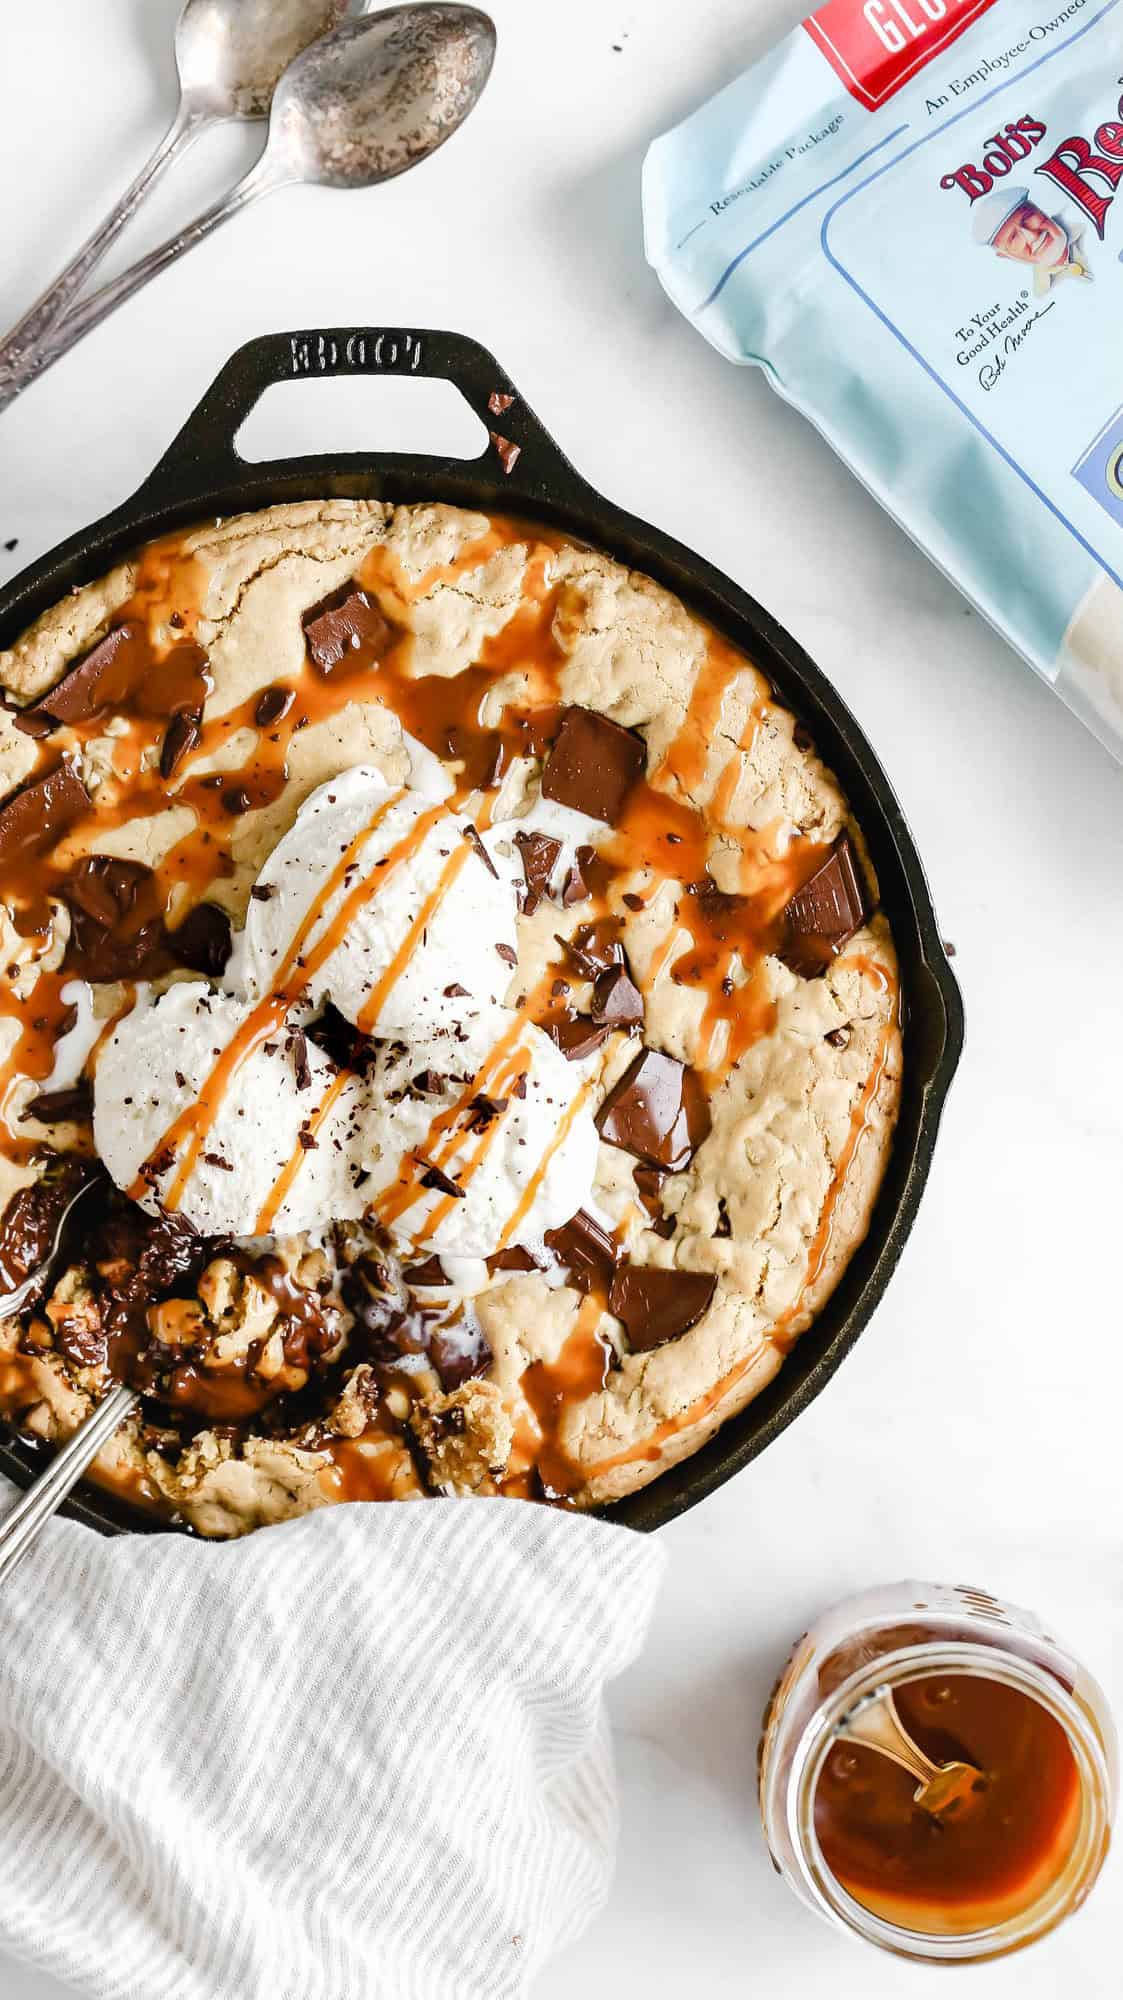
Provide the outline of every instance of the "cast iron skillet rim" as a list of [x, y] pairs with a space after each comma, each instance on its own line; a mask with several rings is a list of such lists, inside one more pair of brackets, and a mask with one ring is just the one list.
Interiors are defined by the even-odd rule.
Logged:
[[[300, 498], [349, 497], [444, 501], [543, 519], [651, 574], [753, 655], [803, 720], [855, 806], [885, 889], [892, 884], [894, 930], [902, 960], [914, 945], [917, 968], [908, 983], [905, 1086], [895, 1146], [867, 1235], [829, 1300], [769, 1386], [704, 1445], [639, 1492], [598, 1510], [600, 1516], [646, 1530], [661, 1526], [695, 1504], [765, 1449], [821, 1391], [856, 1341], [880, 1300], [912, 1226], [929, 1169], [942, 1107], [963, 1046], [963, 1005], [939, 935], [924, 871], [895, 794], [872, 748], [842, 698], [794, 639], [740, 587], [669, 535], [616, 507], [580, 477], [487, 350], [460, 334], [397, 329], [339, 329], [266, 336], [237, 349], [150, 477], [127, 502], [39, 559], [0, 592], [0, 644], [8, 644], [28, 623], [78, 584], [93, 581], [140, 542], [215, 514], [230, 515]], [[519, 459], [507, 475], [492, 448], [474, 462], [378, 452], [297, 457], [253, 465], [238, 458], [232, 440], [265, 387], [296, 374], [349, 372], [437, 374], [452, 380], [479, 417], [519, 446]], [[65, 1513], [103, 1532], [168, 1532], [169, 1526], [88, 1485], [70, 1498]], [[42, 1463], [36, 1448], [0, 1438], [0, 1469], [25, 1486]], [[493, 390], [515, 397], [509, 411], [494, 416], [486, 406]], [[312, 368], [294, 366], [299, 354], [315, 356]]]

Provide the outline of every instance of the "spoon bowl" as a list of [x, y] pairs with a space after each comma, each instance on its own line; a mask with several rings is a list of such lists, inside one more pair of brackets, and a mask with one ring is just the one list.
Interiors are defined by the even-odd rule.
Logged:
[[351, 0], [186, 0], [176, 28], [175, 51], [182, 91], [212, 118], [262, 119], [268, 116], [274, 91], [283, 73], [308, 44], [335, 27], [347, 14], [359, 11]]
[[367, 18], [344, 22], [330, 36], [306, 49], [289, 68], [274, 95], [268, 150], [269, 162], [291, 179], [338, 188], [366, 188], [397, 176], [440, 147], [455, 132], [474, 107], [488, 79], [495, 56], [496, 34], [490, 18], [470, 6], [434, 4], [397, 6]]

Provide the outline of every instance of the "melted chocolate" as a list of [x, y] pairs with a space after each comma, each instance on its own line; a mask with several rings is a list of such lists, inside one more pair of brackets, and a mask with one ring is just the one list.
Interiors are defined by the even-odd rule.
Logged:
[[671, 1172], [683, 1171], [710, 1131], [710, 1112], [704, 1090], [695, 1072], [671, 1056], [646, 1048], [641, 1051], [610, 1092], [595, 1117], [602, 1138], [649, 1165]]
[[614, 826], [619, 822], [628, 793], [645, 772], [646, 747], [642, 738], [597, 712], [573, 706], [565, 711], [560, 729], [543, 768], [541, 786], [543, 796]]
[[545, 1232], [545, 1243], [568, 1272], [572, 1284], [582, 1292], [596, 1291], [606, 1294], [621, 1253], [615, 1241], [587, 1211], [580, 1210], [564, 1226]]
[[31, 721], [31, 733], [39, 733], [35, 723], [46, 718], [52, 726], [81, 724], [99, 719], [108, 709], [134, 708], [141, 715], [170, 717], [180, 712], [201, 712], [212, 685], [206, 654], [193, 640], [182, 639], [159, 661], [151, 645], [144, 622], [128, 618], [104, 637], [64, 675], [61, 681], [17, 718], [17, 725]]
[[304, 614], [303, 625], [309, 654], [320, 674], [330, 674], [344, 663], [349, 670], [367, 669], [381, 659], [390, 648], [397, 634], [376, 603], [361, 589], [349, 583]]
[[869, 917], [870, 904], [857, 853], [849, 836], [843, 833], [823, 865], [804, 883], [787, 905], [781, 955], [793, 969], [808, 977], [824, 972], [832, 960]]
[[710, 1306], [717, 1284], [716, 1276], [673, 1268], [643, 1267], [628, 1263], [615, 1274], [608, 1296], [609, 1310], [622, 1320], [632, 1352], [647, 1352], [681, 1336], [700, 1321]]

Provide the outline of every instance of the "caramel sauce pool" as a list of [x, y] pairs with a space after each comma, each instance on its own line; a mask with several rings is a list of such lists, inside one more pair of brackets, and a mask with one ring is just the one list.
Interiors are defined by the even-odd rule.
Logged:
[[896, 1688], [894, 1698], [905, 1729], [932, 1761], [973, 1763], [982, 1774], [962, 1803], [936, 1817], [915, 1805], [916, 1782], [911, 1775], [867, 1745], [839, 1740], [829, 1753], [814, 1796], [815, 1829], [826, 1865], [855, 1900], [892, 1923], [924, 1933], [961, 1934], [1008, 1920], [1030, 1907], [1062, 1870], [1071, 1851], [1079, 1822], [1082, 1789], [1075, 1757], [1062, 1726], [1030, 1695], [979, 1674], [945, 1674], [922, 1677]]

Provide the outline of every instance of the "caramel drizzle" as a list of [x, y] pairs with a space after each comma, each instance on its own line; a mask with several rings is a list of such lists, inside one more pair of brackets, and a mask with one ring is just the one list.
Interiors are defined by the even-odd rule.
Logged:
[[[463, 1194], [483, 1163], [499, 1135], [503, 1114], [498, 1114], [485, 1127], [482, 1133], [475, 1134], [475, 1143], [462, 1159], [455, 1159], [461, 1140], [456, 1136], [440, 1161], [434, 1161], [444, 1172], [455, 1160], [455, 1179]], [[529, 1052], [520, 1048], [515, 1051], [503, 1069], [492, 1073], [491, 1088], [497, 1096], [507, 1092], [526, 1074], [530, 1059]], [[445, 1193], [428, 1214], [410, 1234], [412, 1241], [419, 1243], [430, 1239], [440, 1224], [453, 1209], [459, 1197]], [[422, 1190], [418, 1187], [413, 1196], [414, 1202]]]
[[889, 1021], [881, 1029], [874, 1061], [850, 1120], [850, 1128], [825, 1197], [816, 1233], [809, 1248], [807, 1266], [797, 1299], [763, 1335], [760, 1342], [698, 1400], [662, 1424], [636, 1445], [616, 1455], [579, 1468], [581, 1480], [590, 1479], [637, 1460], [657, 1458], [662, 1443], [707, 1417], [771, 1346], [783, 1353], [788, 1350], [787, 1332], [803, 1308], [806, 1297], [823, 1272], [829, 1251], [836, 1208], [861, 1143], [868, 1129], [871, 1110], [886, 1067], [896, 1027]]
[[577, 1117], [587, 1102], [592, 1090], [592, 1080], [587, 1078], [582, 1084], [564, 1113], [536, 1169], [526, 1183], [515, 1210], [502, 1230], [497, 1247], [502, 1250], [512, 1241], [518, 1228], [525, 1219], [540, 1191], [551, 1163], [569, 1135]]
[[[456, 1101], [435, 1115], [417, 1152], [443, 1172], [454, 1157], [463, 1136], [455, 1130], [459, 1120], [470, 1108], [473, 1097], [481, 1093], [499, 1094], [499, 1083], [515, 1083], [530, 1065], [530, 1052], [524, 1048], [511, 1048], [525, 1028], [522, 1018], [515, 1016]], [[408, 1157], [399, 1168], [399, 1179], [373, 1198], [372, 1210], [387, 1227], [398, 1220], [425, 1192], [419, 1181], [426, 1168], [413, 1175]], [[498, 1118], [490, 1122], [484, 1137], [492, 1138], [499, 1124]], [[445, 1197], [450, 1205], [456, 1197]], [[430, 1216], [428, 1229], [434, 1225]]]
[[185, 1145], [174, 1180], [161, 1205], [170, 1212], [176, 1211], [231, 1081], [241, 1065], [282, 1022], [288, 1010], [343, 939], [356, 913], [385, 881], [393, 866], [407, 857], [413, 838], [430, 814], [423, 815], [408, 835], [391, 849], [384, 868], [373, 871], [348, 893], [313, 949], [303, 957], [306, 942], [365, 845], [394, 806], [404, 797], [404, 788], [388, 796], [348, 846], [309, 905], [277, 973], [274, 986], [243, 1021], [213, 1067], [195, 1103], [186, 1106], [152, 1150], [128, 1191], [131, 1200], [141, 1200], [156, 1161], [169, 1146], [175, 1151]]
[[371, 1034], [376, 1026], [380, 1012], [389, 994], [400, 979], [437, 908], [459, 875], [469, 857], [470, 849], [467, 841], [463, 841], [458, 851], [454, 851], [442, 870], [435, 885], [422, 903], [391, 960], [371, 990], [358, 1015], [357, 1025], [361, 1032]]
[[[257, 1237], [268, 1234], [310, 1149], [301, 1138], [298, 1142], [290, 1158], [276, 1179], [258, 1214], [253, 1232]], [[331, 1081], [316, 1111], [301, 1129], [308, 1139], [316, 1140], [333, 1107], [351, 1078], [352, 1073], [341, 1069]]]

